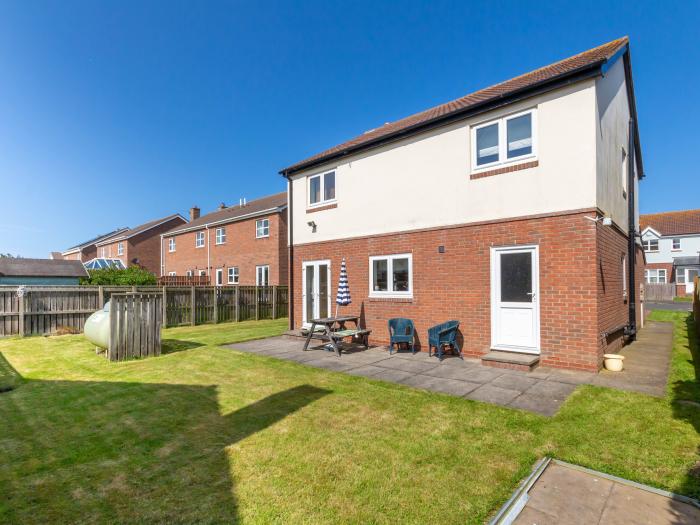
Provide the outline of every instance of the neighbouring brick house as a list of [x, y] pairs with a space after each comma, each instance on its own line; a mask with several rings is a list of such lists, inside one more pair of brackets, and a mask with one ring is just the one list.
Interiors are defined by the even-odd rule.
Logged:
[[227, 207], [222, 204], [217, 211], [201, 216], [197, 207], [190, 209], [190, 223], [170, 230], [162, 236], [162, 257], [161, 276], [187, 276], [208, 275], [212, 285], [240, 284], [245, 285], [278, 285], [287, 284], [288, 276], [287, 235], [287, 193], [283, 192], [233, 206]]
[[692, 295], [694, 288], [694, 278], [700, 274], [700, 209], [695, 210], [677, 211], [649, 214], [640, 216], [640, 225], [642, 229], [642, 240], [646, 256], [645, 279], [647, 283], [675, 283], [677, 296]]
[[398, 121], [391, 122], [280, 171], [289, 180], [291, 329], [301, 328], [312, 318], [332, 314], [341, 260], [346, 259], [353, 304], [340, 311], [359, 314], [376, 344], [388, 342], [387, 319], [398, 316], [414, 319], [420, 348], [426, 352], [428, 327], [452, 319], [460, 320], [460, 340], [464, 354], [477, 357], [489, 354], [490, 365], [509, 367], [521, 362], [589, 371], [600, 370], [604, 353], [617, 350], [636, 333], [643, 254], [638, 241], [637, 189], [643, 174], [628, 39], [624, 38]]
[[97, 248], [96, 244], [100, 242], [116, 236], [128, 230], [128, 228], [121, 228], [108, 233], [100, 235], [94, 238], [72, 247], [63, 252], [60, 252], [60, 258], [58, 252], [52, 252], [52, 258], [57, 259], [61, 258], [65, 260], [78, 260], [85, 263], [97, 257]]
[[161, 243], [160, 238], [162, 234], [176, 227], [187, 224], [187, 220], [179, 214], [173, 214], [166, 217], [160, 218], [123, 231], [117, 235], [96, 243], [98, 258], [107, 259], [118, 259], [127, 267], [136, 265], [146, 269], [154, 274], [159, 275], [161, 255], [160, 251]]

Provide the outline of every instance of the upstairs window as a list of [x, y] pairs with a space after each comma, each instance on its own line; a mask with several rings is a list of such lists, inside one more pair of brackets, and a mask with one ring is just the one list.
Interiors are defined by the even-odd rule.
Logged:
[[205, 245], [205, 232], [197, 232], [195, 236], [195, 247], [198, 248], [203, 248]]
[[673, 238], [672, 241], [672, 249], [675, 250], [680, 250], [681, 248], [681, 239], [679, 238]]
[[224, 227], [221, 227], [216, 229], [216, 239], [215, 241], [217, 245], [224, 244], [226, 241], [226, 231]]
[[256, 221], [256, 238], [260, 238], [269, 237], [269, 219], [261, 219]]
[[176, 250], [176, 241], [174, 237], [173, 237], [168, 240], [168, 246], [169, 252], [175, 252]]
[[659, 240], [657, 239], [645, 239], [642, 241], [644, 249], [647, 252], [658, 252], [659, 248]]
[[123, 242], [119, 242], [117, 245], [117, 254], [118, 256], [122, 256], [124, 251], [123, 246]]
[[336, 197], [335, 186], [335, 171], [331, 171], [329, 172], [309, 177], [309, 186], [308, 190], [309, 198], [309, 206], [316, 206], [326, 204], [335, 201]]
[[479, 169], [517, 161], [535, 156], [535, 138], [534, 134], [536, 113], [534, 109], [524, 112], [481, 124], [472, 128], [472, 164], [474, 169]]

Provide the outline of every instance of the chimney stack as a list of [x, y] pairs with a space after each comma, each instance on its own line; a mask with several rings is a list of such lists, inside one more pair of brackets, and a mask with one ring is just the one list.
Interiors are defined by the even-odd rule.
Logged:
[[190, 222], [200, 217], [200, 208], [196, 206], [190, 208]]

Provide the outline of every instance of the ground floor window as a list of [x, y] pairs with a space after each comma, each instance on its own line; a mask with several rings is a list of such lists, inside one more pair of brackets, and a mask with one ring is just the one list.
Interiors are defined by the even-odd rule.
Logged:
[[192, 277], [193, 275], [193, 271], [191, 270], [187, 270], [186, 272], [186, 276], [188, 277]]
[[176, 272], [172, 271], [167, 274], [170, 276], [176, 276]]
[[260, 265], [256, 267], [256, 286], [269, 286], [269, 265]]
[[662, 283], [666, 283], [667, 281], [666, 269], [646, 269], [645, 272], [646, 282], [651, 284]]
[[413, 289], [412, 282], [412, 254], [395, 254], [397, 255], [375, 256], [370, 257], [369, 261], [370, 283], [370, 297], [411, 297]]
[[232, 267], [228, 268], [228, 283], [231, 284], [238, 284], [239, 282], [239, 271], [238, 267]]
[[686, 284], [686, 280], [685, 269], [676, 269], [676, 283], [679, 284]]
[[216, 285], [219, 286], [223, 285], [223, 269], [220, 268], [216, 270]]
[[206, 270], [199, 270], [198, 275], [201, 276], [206, 276]]

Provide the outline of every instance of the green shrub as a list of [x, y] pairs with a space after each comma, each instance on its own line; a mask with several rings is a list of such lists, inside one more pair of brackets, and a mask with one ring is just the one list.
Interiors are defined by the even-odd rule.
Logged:
[[130, 267], [126, 269], [113, 269], [115, 268], [88, 270], [89, 277], [81, 279], [80, 283], [87, 285], [157, 285], [156, 275], [142, 268], [136, 267]]

